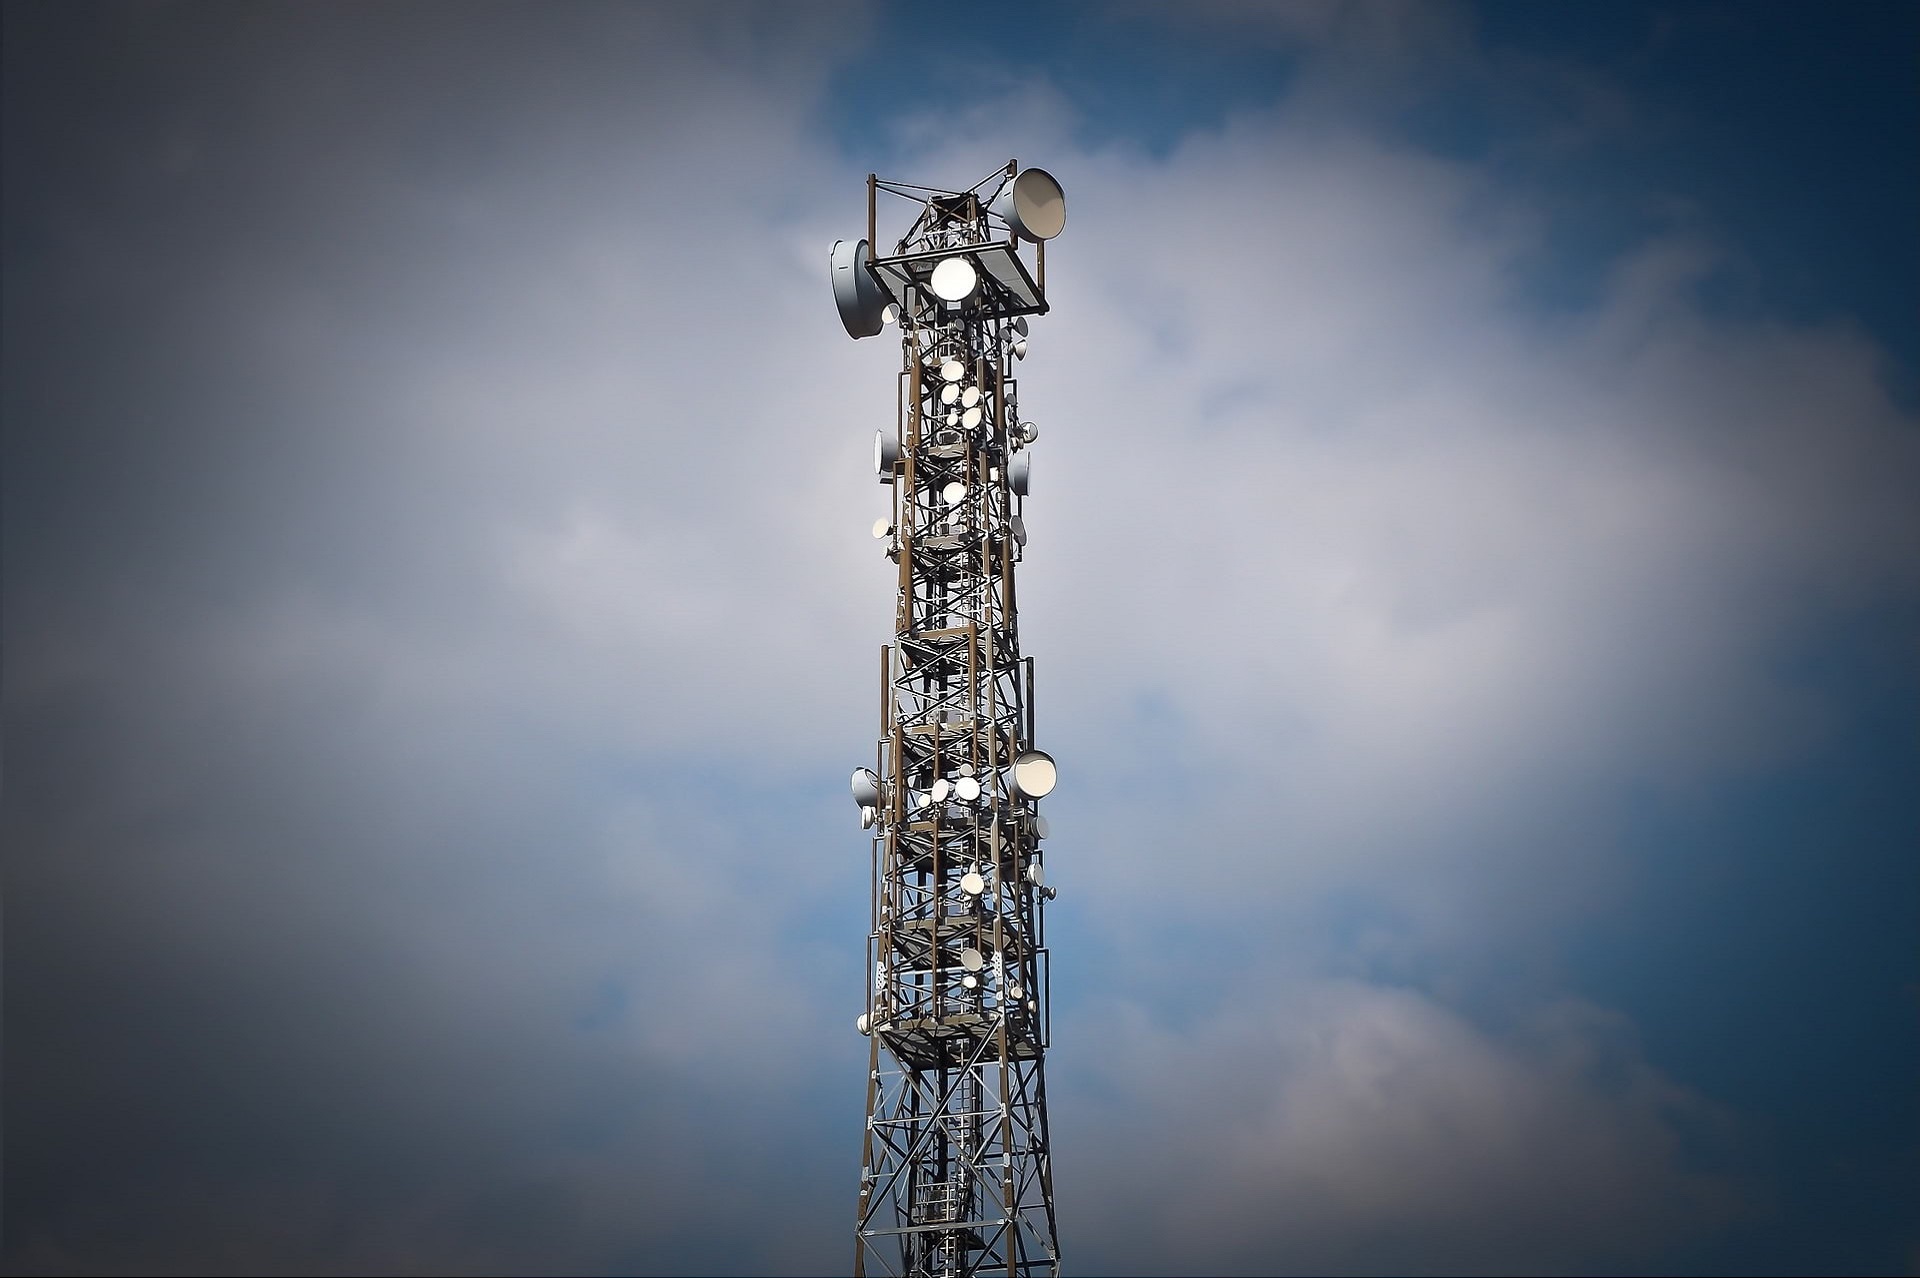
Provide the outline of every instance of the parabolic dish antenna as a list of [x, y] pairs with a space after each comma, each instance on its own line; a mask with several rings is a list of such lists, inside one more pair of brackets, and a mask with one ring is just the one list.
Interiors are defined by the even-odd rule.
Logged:
[[971, 776], [963, 776], [954, 783], [954, 793], [959, 800], [970, 803], [978, 799], [981, 793], [980, 785], [977, 779]]
[[1023, 497], [1028, 495], [1030, 484], [1031, 461], [1029, 456], [1023, 453], [1012, 459], [1008, 467], [1008, 478], [1009, 486], [1013, 493]]
[[985, 879], [978, 873], [970, 871], [962, 876], [960, 882], [961, 889], [968, 895], [977, 896], [984, 892], [986, 885]]
[[868, 242], [862, 239], [857, 241], [836, 241], [831, 253], [831, 274], [836, 306], [844, 327], [850, 336], [857, 339], [879, 333], [885, 322], [884, 316], [890, 300], [868, 269]]
[[974, 267], [966, 259], [959, 257], [949, 257], [938, 263], [931, 274], [929, 283], [936, 296], [949, 303], [958, 303], [972, 295], [978, 285], [978, 277]]
[[941, 391], [940, 398], [942, 405], [952, 406], [959, 397], [960, 393], [958, 383], [949, 383]]
[[978, 404], [981, 398], [981, 392], [978, 387], [969, 385], [961, 395], [961, 403], [963, 408], [971, 408]]
[[958, 959], [962, 967], [970, 973], [978, 973], [984, 966], [984, 957], [981, 952], [971, 946], [961, 949]]
[[944, 382], [954, 383], [959, 381], [965, 375], [965, 366], [960, 360], [950, 358], [943, 362], [940, 368], [940, 375]]
[[872, 536], [876, 539], [885, 538], [892, 530], [891, 520], [884, 516], [877, 519], [872, 526]]
[[874, 450], [874, 462], [877, 473], [883, 477], [889, 477], [900, 456], [900, 446], [897, 439], [882, 431], [876, 432]]
[[929, 792], [930, 801], [936, 804], [944, 802], [950, 793], [951, 785], [945, 778], [934, 780]]
[[962, 426], [970, 430], [978, 426], [982, 418], [982, 409], [977, 405], [965, 410], [962, 416]]
[[965, 498], [967, 491], [965, 484], [959, 481], [951, 481], [942, 490], [943, 500], [950, 506], [958, 505]]
[[851, 778], [851, 789], [854, 802], [861, 807], [878, 807], [881, 795], [878, 777], [871, 769], [861, 768], [853, 771]]
[[1044, 797], [1054, 789], [1057, 781], [1057, 769], [1052, 757], [1043, 751], [1029, 750], [1016, 757], [1012, 770], [1014, 787], [1024, 796], [1036, 799]]
[[1045, 170], [1035, 168], [1022, 171], [1002, 191], [989, 208], [1019, 236], [1034, 243], [1053, 238], [1063, 231], [1065, 218], [1064, 193], [1059, 183]]

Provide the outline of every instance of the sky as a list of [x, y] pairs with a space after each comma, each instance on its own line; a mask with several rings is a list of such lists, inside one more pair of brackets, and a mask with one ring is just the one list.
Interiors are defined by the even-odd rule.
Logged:
[[4, 1260], [10, 1273], [841, 1274], [851, 1264], [867, 1046], [861, 1036], [868, 852], [844, 778], [873, 752], [875, 660], [892, 622], [869, 441], [893, 416], [895, 349], [845, 338], [827, 286], [829, 245], [864, 231], [865, 175], [965, 186], [1012, 157], [1055, 173], [1068, 195], [1021, 396], [1040, 428], [1020, 602], [1041, 743], [1061, 764], [1049, 811], [1054, 1043], [1047, 1064], [1058, 1222], [1070, 1274], [1907, 1274], [1920, 1262], [1920, 361], [1920, 11], [1904, 5], [1187, 0], [1096, 5], [226, 3], [11, 3], [4, 11]]

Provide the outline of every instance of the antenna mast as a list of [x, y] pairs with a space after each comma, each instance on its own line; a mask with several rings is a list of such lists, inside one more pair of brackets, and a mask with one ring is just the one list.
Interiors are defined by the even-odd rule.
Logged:
[[[897, 572], [894, 640], [881, 651], [881, 708], [875, 767], [855, 770], [851, 789], [872, 842], [872, 907], [866, 1008], [856, 1025], [871, 1041], [855, 1264], [856, 1276], [1058, 1275], [1058, 1263], [1043, 1067], [1049, 1036], [1049, 965], [1045, 938], [1041, 800], [1055, 785], [1054, 760], [1035, 746], [1033, 663], [1020, 652], [1014, 577], [1028, 537], [1022, 517], [1037, 427], [1020, 419], [1014, 364], [1027, 354], [1028, 317], [1046, 314], [1044, 244], [1064, 227], [1064, 195], [1050, 174], [1009, 163], [970, 188], [953, 191], [868, 179], [868, 239], [834, 245], [831, 272], [839, 314], [851, 337], [868, 337], [898, 323], [902, 356], [896, 428], [876, 434], [875, 471], [891, 493], [891, 513], [873, 526]], [[871, 257], [879, 193], [917, 203], [915, 221], [887, 257]]]

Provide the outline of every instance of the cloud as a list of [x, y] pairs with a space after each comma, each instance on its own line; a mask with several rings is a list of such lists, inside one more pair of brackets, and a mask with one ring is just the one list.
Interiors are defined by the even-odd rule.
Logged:
[[[1874, 380], [1875, 349], [1855, 334], [1710, 315], [1697, 292], [1712, 255], [1699, 244], [1655, 242], [1619, 266], [1601, 305], [1585, 315], [1541, 315], [1510, 291], [1526, 234], [1471, 215], [1499, 195], [1470, 169], [1356, 139], [1291, 130], [1284, 114], [1191, 143], [1167, 161], [1085, 165], [1075, 251], [1049, 263], [1060, 315], [1039, 336], [1025, 404], [1043, 425], [1024, 619], [1056, 732], [1074, 735], [1063, 762], [1104, 804], [1128, 791], [1139, 798], [1121, 814], [1075, 811], [1097, 825], [1104, 881], [1152, 866], [1154, 844], [1126, 837], [1151, 810], [1215, 851], [1152, 892], [1246, 893], [1249, 882], [1292, 893], [1302, 872], [1405, 881], [1413, 897], [1478, 846], [1521, 840], [1539, 857], [1561, 859], [1566, 815], [1622, 786], [1738, 777], [1805, 755], [1840, 713], [1788, 673], [1822, 623], [1915, 590], [1916, 530], [1903, 496], [1919, 465], [1912, 425]], [[1133, 724], [1144, 699], [1163, 704], [1164, 748]], [[1137, 789], [1146, 772], [1191, 805]]]
[[[794, 490], [818, 468], [818, 352], [771, 343], [746, 295], [771, 296], [776, 322], [806, 264], [784, 258], [796, 212], [769, 207], [807, 154], [784, 104], [807, 89], [811, 24], [778, 49], [742, 19], [578, 11], [529, 27], [496, 13], [443, 36], [393, 12], [262, 17], [203, 45], [161, 20], [133, 91], [117, 86], [34, 201], [33, 292], [60, 315], [15, 346], [10, 240], [9, 349], [38, 373], [10, 390], [8, 421], [35, 424], [9, 444], [8, 709], [16, 760], [9, 787], [12, 1100], [9, 1252], [33, 1268], [443, 1270], [681, 1270], [711, 1266], [714, 1190], [790, 1142], [853, 1167], [859, 1090], [832, 1095], [829, 1126], [791, 1118], [814, 1104], [815, 1081], [765, 1058], [768, 1043], [857, 1081], [858, 954], [820, 946], [821, 931], [859, 937], [859, 858], [818, 859], [826, 797], [794, 779], [839, 774], [751, 744], [822, 720], [806, 615], [823, 610], [795, 532], [821, 542]], [[728, 1248], [729, 1266], [767, 1271], [823, 1209], [827, 1181], [762, 1214], [764, 1235]], [[190, 118], [189, 141], [159, 137], [139, 95]], [[848, 441], [842, 508], [858, 511], [859, 438]], [[844, 707], [871, 687], [861, 671], [845, 676]], [[692, 103], [709, 133], [672, 123]]]
[[1569, 999], [1542, 1006], [1500, 1035], [1488, 1035], [1417, 992], [1359, 983], [1323, 981], [1243, 996], [1244, 1004], [1173, 1033], [1139, 1008], [1117, 1003], [1074, 1028], [1104, 1038], [1091, 1089], [1073, 1095], [1064, 1117], [1092, 1136], [1091, 1145], [1062, 1159], [1062, 1181], [1103, 1272], [1155, 1271], [1197, 1247], [1221, 1270], [1242, 1273], [1473, 1269], [1516, 1274], [1589, 1269], [1643, 1257], [1740, 1211], [1736, 1180], [1688, 1170], [1705, 1152], [1724, 1160], [1734, 1151], [1729, 1116], [1647, 1066], [1622, 1018]]
[[[858, 1137], [864, 854], [838, 787], [870, 746], [874, 657], [890, 622], [866, 443], [893, 413], [885, 344], [844, 342], [823, 286], [826, 245], [857, 226], [863, 165], [830, 150], [810, 125], [844, 22], [578, 7], [535, 21], [503, 11], [458, 24], [393, 9], [255, 15], [208, 46], [165, 9], [126, 16], [87, 80], [9, 234], [7, 622], [10, 1102], [9, 1254], [39, 1269], [820, 1270], [843, 1258]], [[1913, 598], [1915, 439], [1857, 333], [1717, 314], [1702, 297], [1727, 264], [1719, 246], [1679, 233], [1619, 263], [1596, 309], [1547, 314], [1520, 287], [1544, 214], [1487, 173], [1336, 122], [1315, 101], [1247, 114], [1160, 157], [1074, 144], [1074, 108], [1037, 84], [954, 122], [896, 121], [903, 176], [930, 180], [1041, 156], [1073, 202], [1023, 380], [1023, 409], [1042, 424], [1021, 623], [1040, 665], [1040, 724], [1066, 776], [1054, 811], [1062, 971], [1054, 1096], [1066, 1240], [1135, 1241], [1113, 1266], [1257, 1268], [1278, 1249], [1332, 1270], [1635, 1261], [1719, 1228], [1742, 1196], [1694, 1147], [1738, 1123], [1646, 1061], [1625, 1020], [1566, 991], [1557, 948], [1638, 874], [1607, 814], [1620, 789], [1758, 775], [1802, 756], [1849, 713], [1791, 671], [1834, 619]]]

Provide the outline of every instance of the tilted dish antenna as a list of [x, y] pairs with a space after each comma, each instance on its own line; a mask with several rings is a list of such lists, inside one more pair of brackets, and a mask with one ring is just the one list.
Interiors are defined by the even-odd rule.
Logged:
[[836, 305], [843, 324], [850, 337], [857, 339], [878, 334], [885, 325], [891, 301], [868, 269], [869, 246], [865, 238], [856, 241], [836, 240], [831, 253], [831, 274]]
[[990, 211], [1006, 223], [1018, 237], [1036, 243], [1053, 238], [1063, 230], [1065, 219], [1064, 193], [1058, 182], [1044, 169], [1030, 168], [1019, 173], [990, 205]]

